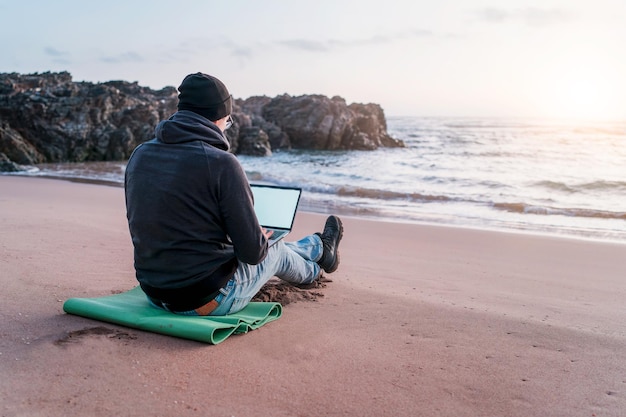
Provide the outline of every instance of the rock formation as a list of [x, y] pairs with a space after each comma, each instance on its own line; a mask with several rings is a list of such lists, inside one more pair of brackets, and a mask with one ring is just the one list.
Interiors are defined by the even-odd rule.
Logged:
[[150, 138], [158, 122], [176, 110], [177, 90], [171, 87], [156, 91], [127, 82], [115, 81], [100, 84], [72, 82], [70, 73], [63, 72], [25, 75], [13, 74], [0, 74], [0, 152], [18, 164], [27, 165], [45, 162], [121, 160], [126, 158], [138, 144]]
[[337, 97], [329, 98], [317, 95], [294, 97], [284, 95], [274, 99], [264, 106], [262, 111], [265, 119], [276, 124], [284, 130], [290, 139], [292, 147], [310, 149], [352, 149], [371, 150], [383, 146], [400, 146], [400, 142], [393, 139], [386, 133], [386, 123], [382, 109], [377, 104], [352, 104], [348, 106], [343, 98]]
[[[177, 91], [173, 86], [155, 90], [125, 81], [113, 81], [102, 83], [74, 82], [68, 72], [38, 74], [0, 73], [0, 171], [20, 170], [23, 166], [47, 162], [77, 162], [127, 159], [137, 145], [152, 138], [156, 124], [176, 112]], [[292, 96], [284, 95], [273, 98], [257, 97], [236, 100], [233, 112], [234, 126], [226, 132], [234, 153], [262, 156], [271, 155], [272, 150], [293, 148], [306, 149], [350, 149], [371, 150], [380, 147], [395, 147], [404, 146], [401, 141], [391, 138], [386, 131], [386, 122], [382, 108], [375, 104], [348, 104], [340, 97], [329, 98], [319, 95]]]

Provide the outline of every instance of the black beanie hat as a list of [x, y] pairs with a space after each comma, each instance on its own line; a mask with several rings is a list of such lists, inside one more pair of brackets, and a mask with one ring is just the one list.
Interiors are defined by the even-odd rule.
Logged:
[[186, 76], [178, 88], [179, 92], [178, 99], [179, 97], [178, 110], [188, 110], [199, 114], [213, 122], [231, 114], [232, 110], [232, 97], [223, 83], [218, 79], [209, 75], [198, 72], [194, 74], [190, 74]]

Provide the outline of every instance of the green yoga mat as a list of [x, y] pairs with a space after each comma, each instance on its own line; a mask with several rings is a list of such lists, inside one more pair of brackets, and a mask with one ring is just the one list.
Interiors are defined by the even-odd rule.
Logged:
[[282, 307], [279, 303], [261, 302], [251, 302], [244, 309], [237, 313], [224, 316], [182, 316], [152, 307], [140, 287], [136, 287], [131, 290], [123, 293], [94, 298], [70, 298], [63, 304], [63, 309], [67, 313], [147, 331], [214, 344], [220, 343], [233, 334], [241, 334], [258, 328], [271, 321], [278, 319], [282, 313]]

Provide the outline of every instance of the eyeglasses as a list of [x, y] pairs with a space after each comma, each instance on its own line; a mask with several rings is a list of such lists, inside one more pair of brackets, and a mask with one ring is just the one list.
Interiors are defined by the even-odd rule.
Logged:
[[230, 128], [233, 124], [233, 121], [231, 116], [229, 115], [228, 119], [226, 120], [226, 124], [224, 130], [226, 130]]

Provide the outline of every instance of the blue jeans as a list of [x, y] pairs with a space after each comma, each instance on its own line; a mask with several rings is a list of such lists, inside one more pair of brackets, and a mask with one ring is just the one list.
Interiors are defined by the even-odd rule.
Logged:
[[[243, 309], [267, 282], [274, 276], [294, 284], [307, 284], [313, 282], [321, 273], [321, 269], [316, 262], [323, 256], [323, 245], [319, 236], [314, 234], [305, 237], [297, 242], [286, 242], [282, 240], [270, 247], [266, 258], [260, 263], [256, 265], [251, 265], [240, 262], [234, 275], [220, 291], [220, 293], [215, 299], [219, 304], [217, 308], [210, 313], [211, 317], [235, 313]], [[176, 312], [182, 315], [197, 315], [196, 311]]]

